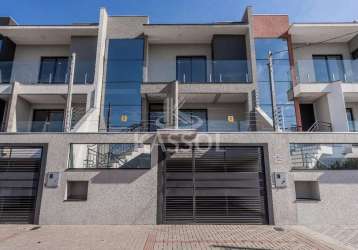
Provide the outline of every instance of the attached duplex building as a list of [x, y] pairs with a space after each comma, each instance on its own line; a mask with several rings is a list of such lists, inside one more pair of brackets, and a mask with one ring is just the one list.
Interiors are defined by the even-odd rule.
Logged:
[[288, 15], [253, 15], [249, 6], [240, 21], [199, 24], [151, 24], [147, 16], [110, 16], [105, 9], [101, 9], [98, 23], [63, 25], [20, 25], [10, 18], [0, 18], [0, 223], [69, 224], [192, 224], [196, 223], [235, 224], [358, 224], [357, 198], [358, 180], [358, 117], [358, 23], [289, 23]]

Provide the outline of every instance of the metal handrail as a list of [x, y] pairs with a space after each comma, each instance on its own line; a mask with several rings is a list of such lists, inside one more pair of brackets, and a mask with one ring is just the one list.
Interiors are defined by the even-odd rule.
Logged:
[[332, 124], [327, 122], [316, 121], [307, 131], [310, 132], [324, 131], [320, 129], [323, 128], [327, 128], [328, 132], [331, 132], [332, 130]]

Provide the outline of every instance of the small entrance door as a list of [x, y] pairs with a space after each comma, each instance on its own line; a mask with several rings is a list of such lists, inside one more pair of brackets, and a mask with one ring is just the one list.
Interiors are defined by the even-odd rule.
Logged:
[[314, 108], [313, 104], [300, 104], [300, 108], [302, 123], [302, 129], [303, 131], [307, 131], [315, 122], [316, 121], [315, 119]]

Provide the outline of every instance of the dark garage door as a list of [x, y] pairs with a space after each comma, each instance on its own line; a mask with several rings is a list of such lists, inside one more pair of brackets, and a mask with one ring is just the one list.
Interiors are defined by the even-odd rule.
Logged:
[[191, 149], [185, 148], [173, 150], [169, 150], [165, 152], [163, 187], [163, 223], [168, 224], [183, 224], [204, 223], [227, 224], [268, 224], [266, 189], [262, 147], [221, 147], [212, 149], [200, 148]]
[[42, 148], [22, 147], [0, 147], [0, 223], [19, 223], [23, 224], [30, 223], [34, 223], [35, 209], [41, 165], [42, 152]]

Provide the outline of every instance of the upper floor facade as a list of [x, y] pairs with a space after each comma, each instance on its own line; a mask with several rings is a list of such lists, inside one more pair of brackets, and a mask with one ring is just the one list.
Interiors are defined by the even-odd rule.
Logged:
[[241, 20], [237, 22], [227, 22], [200, 24], [151, 24], [147, 16], [110, 16], [105, 9], [101, 9], [98, 23], [63, 25], [18, 25], [10, 18], [0, 18], [0, 109], [1, 131], [6, 132], [150, 132], [172, 129], [194, 130], [201, 132], [245, 132], [266, 131], [289, 132], [311, 131], [336, 132], [354, 132], [358, 116], [358, 89], [354, 83], [358, 83], [358, 60], [358, 23], [323, 24], [290, 24], [288, 15], [252, 15], [252, 8], [247, 8]]

